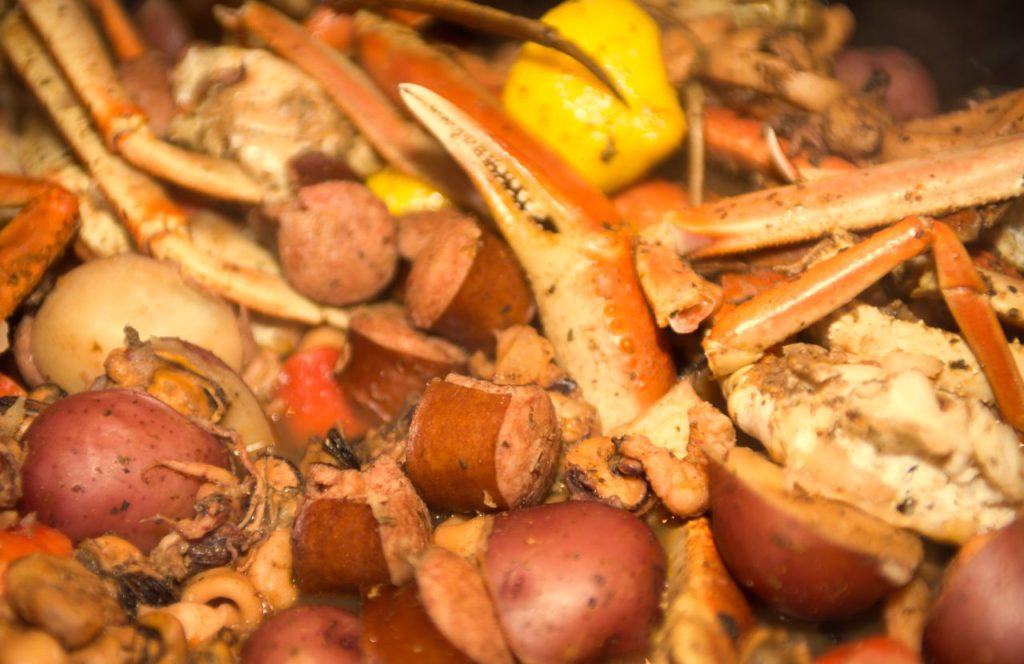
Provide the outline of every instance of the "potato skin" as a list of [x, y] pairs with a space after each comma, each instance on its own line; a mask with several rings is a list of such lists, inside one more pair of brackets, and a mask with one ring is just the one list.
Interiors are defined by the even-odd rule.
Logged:
[[949, 568], [941, 591], [933, 606], [923, 637], [924, 649], [930, 662], [937, 664], [972, 661], [993, 664], [1019, 662], [1024, 651], [1024, 556], [1020, 553], [1024, 547], [1024, 518], [1019, 518], [1008, 526], [974, 541], [961, 550]]
[[579, 662], [644, 653], [651, 627], [658, 614], [658, 605], [666, 570], [665, 555], [649, 528], [631, 513], [594, 502], [567, 502], [511, 511], [497, 516], [484, 554], [483, 572], [512, 651], [523, 662]]
[[117, 534], [147, 552], [170, 530], [166, 525], [142, 522], [158, 514], [171, 518], [190, 516], [200, 482], [167, 469], [151, 467], [158, 461], [169, 459], [230, 467], [228, 451], [223, 444], [163, 403], [142, 392], [121, 389], [79, 393], [59, 401], [39, 416], [24, 435], [28, 453], [22, 469], [23, 494], [20, 510], [24, 513], [37, 512], [41, 522], [63, 531], [74, 543], [106, 533]]
[[309, 605], [291, 608], [266, 619], [242, 646], [241, 664], [357, 664], [361, 661], [359, 648], [360, 620], [353, 614], [337, 607], [322, 605]]

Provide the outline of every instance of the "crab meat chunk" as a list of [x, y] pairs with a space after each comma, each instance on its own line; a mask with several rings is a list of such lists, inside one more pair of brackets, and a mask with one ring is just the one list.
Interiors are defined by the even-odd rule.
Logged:
[[912, 363], [874, 363], [811, 345], [795, 343], [728, 377], [723, 384], [730, 413], [739, 428], [760, 440], [772, 458], [786, 468], [787, 480], [809, 492], [849, 503], [895, 526], [908, 528], [938, 540], [959, 543], [977, 534], [1011, 523], [1024, 497], [1024, 454], [1013, 430], [998, 419], [981, 401], [942, 390]]
[[378, 158], [335, 107], [317, 83], [286, 61], [263, 50], [236, 47], [196, 45], [191, 48], [172, 73], [175, 102], [184, 112], [172, 118], [169, 129], [170, 140], [210, 154], [235, 160], [265, 187], [271, 197], [286, 195], [293, 187], [292, 159], [311, 154], [329, 160], [336, 160], [358, 175], [368, 175], [381, 167]]

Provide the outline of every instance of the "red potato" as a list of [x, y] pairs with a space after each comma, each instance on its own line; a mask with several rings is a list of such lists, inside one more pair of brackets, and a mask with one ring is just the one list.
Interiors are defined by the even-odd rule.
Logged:
[[240, 660], [242, 664], [357, 664], [362, 661], [359, 648], [360, 620], [353, 614], [337, 607], [322, 605], [309, 605], [291, 608], [275, 615], [264, 621], [243, 646]]
[[630, 513], [595, 502], [565, 502], [502, 513], [496, 516], [481, 566], [500, 620], [513, 653], [524, 663], [585, 662], [607, 657], [627, 657], [642, 654], [647, 646], [649, 633], [658, 613], [659, 602], [666, 571], [665, 554], [647, 525]]
[[192, 515], [194, 498], [201, 482], [153, 464], [168, 459], [230, 467], [229, 453], [223, 444], [160, 401], [144, 393], [130, 390], [106, 390], [74, 394], [54, 404], [35, 420], [24, 436], [27, 454], [22, 470], [23, 494], [20, 510], [24, 513], [36, 512], [41, 522], [61, 530], [74, 542], [108, 533], [117, 534], [147, 552], [170, 530], [167, 525], [145, 521], [159, 514], [172, 519]]
[[839, 619], [854, 615], [880, 600], [888, 591], [908, 582], [923, 556], [923, 547], [917, 536], [899, 530], [842, 503], [806, 495], [786, 487], [782, 469], [749, 448], [733, 448], [724, 462], [709, 460], [709, 491], [713, 535], [722, 557], [737, 582], [783, 613], [812, 620]]
[[933, 606], [923, 637], [924, 649], [930, 661], [939, 664], [958, 662], [983, 662], [989, 664], [1020, 663], [1024, 646], [1024, 518], [1018, 518], [1015, 522], [993, 533], [981, 536], [965, 545], [948, 569], [942, 588]]
[[835, 77], [857, 89], [867, 83], [875, 69], [879, 69], [890, 75], [890, 82], [885, 95], [885, 105], [897, 122], [934, 115], [939, 107], [937, 87], [929, 71], [919, 59], [905, 50], [894, 47], [873, 47], [869, 48], [851, 48], [843, 51], [835, 58]]

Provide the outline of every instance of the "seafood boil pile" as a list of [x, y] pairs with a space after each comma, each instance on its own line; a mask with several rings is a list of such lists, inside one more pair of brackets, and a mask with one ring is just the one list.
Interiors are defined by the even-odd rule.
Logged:
[[0, 3], [0, 664], [245, 662], [715, 663], [1018, 662], [1024, 649], [1024, 379], [1024, 312], [1024, 89], [943, 108], [928, 70], [908, 52], [851, 48], [855, 17], [845, 5], [804, 0], [563, 0], [537, 20], [462, 0], [212, 2], [25, 0]]

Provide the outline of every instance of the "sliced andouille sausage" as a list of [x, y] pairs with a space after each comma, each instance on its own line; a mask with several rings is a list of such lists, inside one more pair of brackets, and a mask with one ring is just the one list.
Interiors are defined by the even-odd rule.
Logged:
[[495, 345], [494, 332], [513, 326], [527, 323], [534, 316], [535, 306], [527, 280], [512, 251], [501, 239], [483, 229], [470, 217], [464, 215], [433, 232], [421, 250], [415, 255], [405, 288], [405, 300], [414, 323], [470, 348], [493, 352]]
[[397, 226], [397, 245], [400, 256], [409, 261], [414, 260], [419, 253], [430, 244], [435, 235], [444, 231], [451, 226], [462, 223], [465, 219], [470, 218], [465, 213], [449, 208], [444, 208], [437, 210], [427, 210], [407, 213], [399, 215], [395, 219]]
[[361, 183], [346, 181], [328, 181], [302, 188], [294, 199], [284, 204], [279, 212], [278, 246], [283, 269], [288, 280], [299, 291], [318, 302], [338, 306], [368, 300], [382, 291], [391, 281], [397, 265], [396, 230], [395, 223], [383, 202]]
[[434, 625], [455, 647], [479, 664], [512, 664], [513, 660], [499, 623], [493, 603], [478, 569], [461, 556], [440, 547], [430, 547], [417, 563], [415, 575], [421, 602]]
[[321, 464], [312, 465], [307, 481], [307, 499], [300, 509], [292, 533], [293, 567], [298, 587], [306, 593], [343, 593], [356, 591], [361, 587], [381, 583], [402, 584], [413, 577], [413, 560], [429, 545], [431, 536], [429, 513], [406, 476], [392, 459], [386, 456], [378, 459], [364, 471], [344, 470]]
[[368, 308], [353, 317], [350, 324], [351, 359], [340, 374], [339, 381], [356, 402], [385, 422], [391, 422], [408, 400], [422, 393], [430, 379], [444, 376], [465, 366], [467, 359], [465, 352], [449, 342], [428, 336], [414, 329], [407, 321], [402, 308], [394, 305], [381, 305]]
[[325, 182], [355, 180], [356, 176], [346, 160], [338, 155], [332, 155], [317, 151], [307, 151], [293, 156], [288, 163], [292, 178], [298, 187], [303, 188]]
[[444, 380], [431, 381], [420, 401], [410, 427], [406, 455], [406, 466], [411, 480], [427, 503], [437, 509], [464, 512], [517, 508], [540, 503], [551, 485], [560, 448], [560, 434], [554, 409], [546, 392], [537, 385], [502, 386], [452, 373]]

